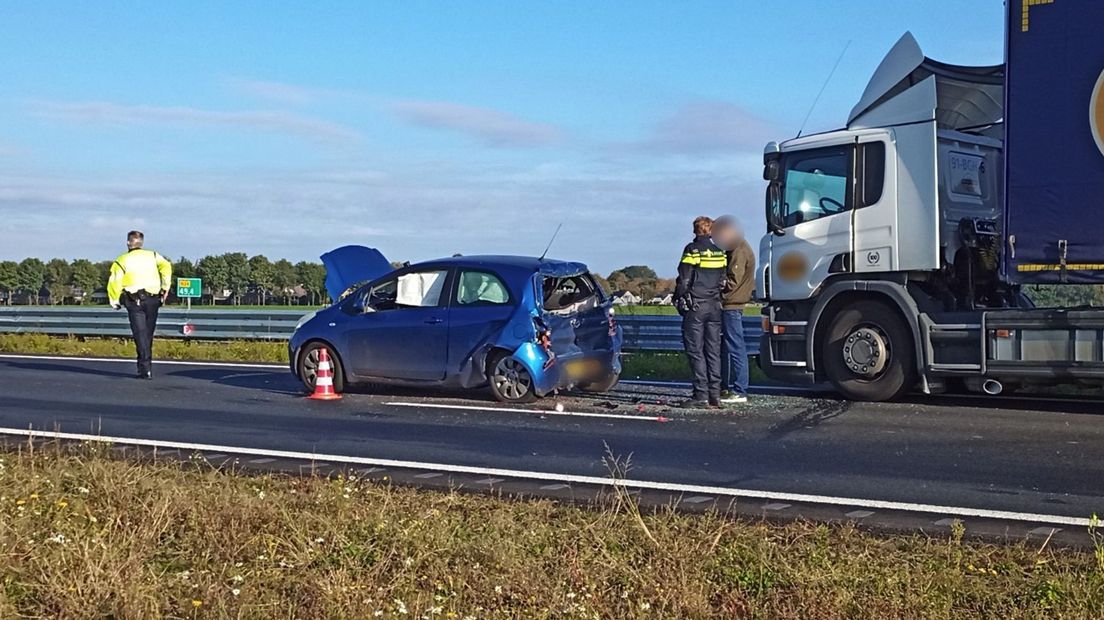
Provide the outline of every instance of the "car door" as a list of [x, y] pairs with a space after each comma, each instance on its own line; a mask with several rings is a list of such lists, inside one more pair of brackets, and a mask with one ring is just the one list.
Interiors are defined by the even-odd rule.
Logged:
[[501, 338], [500, 333], [509, 320], [515, 315], [519, 299], [517, 293], [512, 293], [501, 275], [492, 270], [480, 267], [458, 268], [452, 303], [449, 310], [450, 326], [449, 368], [459, 369], [475, 352]]
[[771, 186], [768, 197], [774, 234], [770, 234], [770, 295], [772, 299], [785, 300], [808, 299], [830, 274], [850, 270], [849, 259], [852, 248], [852, 170], [855, 147], [852, 141], [844, 144], [821, 146], [783, 154], [781, 180]]
[[451, 270], [441, 268], [429, 268], [398, 274], [370, 287], [358, 307], [361, 312], [352, 318], [347, 334], [354, 373], [359, 376], [414, 381], [439, 381], [444, 379], [448, 349], [448, 292]]

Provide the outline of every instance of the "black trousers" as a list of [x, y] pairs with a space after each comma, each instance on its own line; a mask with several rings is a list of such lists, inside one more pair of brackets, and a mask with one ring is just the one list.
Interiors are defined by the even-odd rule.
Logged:
[[719, 301], [698, 302], [697, 308], [686, 313], [683, 318], [683, 342], [693, 376], [693, 400], [718, 400], [721, 392], [722, 335], [723, 313], [721, 303]]
[[123, 304], [126, 308], [137, 352], [137, 364], [139, 372], [150, 372], [152, 367], [152, 347], [157, 318], [162, 302], [159, 296], [141, 292], [137, 294], [125, 293], [122, 298]]

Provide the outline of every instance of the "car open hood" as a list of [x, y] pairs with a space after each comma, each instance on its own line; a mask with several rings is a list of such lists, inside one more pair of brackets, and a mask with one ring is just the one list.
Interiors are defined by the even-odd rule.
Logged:
[[335, 249], [321, 256], [321, 260], [326, 270], [325, 287], [331, 299], [337, 301], [344, 292], [356, 284], [373, 280], [393, 271], [391, 264], [377, 249], [360, 246], [350, 245]]

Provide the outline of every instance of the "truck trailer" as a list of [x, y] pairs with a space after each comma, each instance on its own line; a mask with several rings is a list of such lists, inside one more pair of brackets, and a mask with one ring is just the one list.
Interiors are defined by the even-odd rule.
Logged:
[[1104, 284], [1104, 2], [1093, 0], [1008, 0], [1005, 63], [995, 66], [958, 66], [927, 58], [912, 35], [906, 33], [883, 59], [842, 129], [768, 144], [764, 151], [767, 232], [760, 241], [756, 288], [765, 303], [759, 363], [768, 376], [791, 383], [829, 383], [849, 400], [892, 400], [913, 389], [931, 394], [961, 388], [994, 395], [1023, 385], [1066, 383], [1104, 385], [1104, 308], [1036, 308], [1021, 287], [1032, 284]]

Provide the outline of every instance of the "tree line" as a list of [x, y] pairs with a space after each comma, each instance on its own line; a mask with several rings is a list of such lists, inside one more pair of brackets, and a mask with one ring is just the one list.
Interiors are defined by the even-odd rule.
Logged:
[[[259, 304], [267, 304], [277, 300], [285, 304], [321, 304], [329, 300], [324, 286], [325, 270], [320, 263], [305, 261], [293, 263], [285, 259], [272, 261], [263, 255], [248, 256], [241, 252], [205, 256], [195, 261], [182, 257], [173, 262], [173, 278], [200, 277], [204, 286], [202, 301], [213, 304], [218, 300], [237, 305], [247, 298]], [[104, 290], [110, 273], [112, 260], [95, 262], [85, 259], [68, 260], [56, 258], [45, 262], [35, 257], [19, 261], [0, 261], [0, 296], [7, 305], [17, 302], [29, 304], [89, 303]], [[175, 296], [175, 283], [170, 294]]]
[[[324, 287], [325, 269], [320, 263], [307, 261], [294, 263], [285, 259], [271, 260], [263, 255], [249, 256], [241, 251], [221, 254], [205, 256], [195, 261], [182, 257], [173, 262], [173, 278], [197, 277], [202, 279], [204, 288], [200, 303], [212, 304], [219, 302], [237, 305], [244, 301], [262, 305], [271, 303], [320, 305], [329, 301]], [[56, 258], [45, 261], [35, 258], [27, 258], [21, 261], [0, 261], [0, 302], [7, 304], [85, 304], [106, 301], [104, 291], [113, 261], [68, 260]], [[606, 277], [596, 276], [608, 292], [628, 291], [646, 301], [673, 292], [674, 280], [659, 278], [654, 270], [646, 266], [635, 265], [615, 270]], [[175, 282], [170, 296], [175, 300]]]

